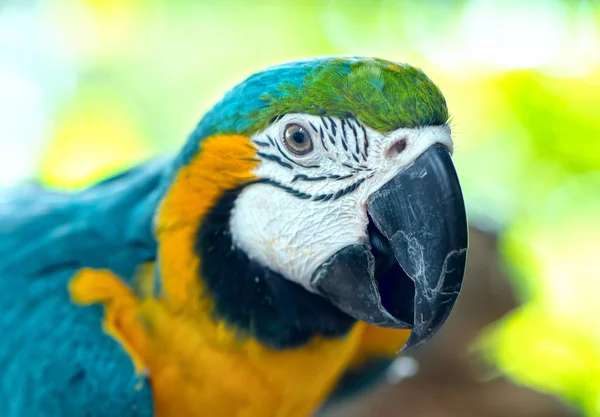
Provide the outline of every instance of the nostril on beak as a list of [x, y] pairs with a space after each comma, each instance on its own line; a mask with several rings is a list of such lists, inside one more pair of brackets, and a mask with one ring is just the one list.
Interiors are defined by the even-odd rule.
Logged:
[[405, 150], [407, 145], [407, 141], [406, 138], [402, 138], [394, 143], [386, 152], [386, 158], [393, 159], [397, 157]]

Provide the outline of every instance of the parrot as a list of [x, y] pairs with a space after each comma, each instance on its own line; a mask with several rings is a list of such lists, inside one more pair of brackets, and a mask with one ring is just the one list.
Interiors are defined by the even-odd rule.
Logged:
[[443, 327], [461, 291], [468, 247], [468, 230], [464, 199], [452, 157], [454, 148], [447, 104], [441, 90], [418, 67], [373, 57], [331, 55], [286, 62], [256, 72], [229, 90], [202, 118], [176, 153], [148, 159], [81, 190], [62, 190], [39, 184], [13, 185], [0, 192], [0, 416], [5, 417], [222, 417], [304, 417], [314, 415], [335, 397], [356, 394], [357, 381], [378, 380], [396, 356], [429, 340]]

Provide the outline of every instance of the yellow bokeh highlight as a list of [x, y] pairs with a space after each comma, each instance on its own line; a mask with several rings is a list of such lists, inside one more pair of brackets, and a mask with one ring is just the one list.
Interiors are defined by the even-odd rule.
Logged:
[[40, 178], [46, 185], [62, 188], [80, 188], [150, 157], [153, 153], [128, 108], [121, 105], [118, 96], [108, 97], [104, 94], [90, 92], [90, 97], [81, 100], [74, 106], [69, 108], [59, 119], [56, 132], [49, 148], [40, 161]]

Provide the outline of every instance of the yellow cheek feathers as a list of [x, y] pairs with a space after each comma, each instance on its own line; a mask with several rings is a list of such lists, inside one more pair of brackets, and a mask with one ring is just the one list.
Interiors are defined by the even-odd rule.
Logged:
[[183, 306], [199, 297], [198, 279], [197, 275], [199, 260], [193, 251], [193, 243], [198, 229], [203, 218], [225, 192], [257, 178], [251, 173], [259, 162], [255, 157], [256, 149], [245, 136], [233, 135], [231, 136], [213, 136], [203, 140], [199, 151], [189, 164], [180, 169], [171, 187], [168, 191], [158, 211], [156, 222], [156, 236], [159, 243], [159, 251], [158, 256], [163, 287], [165, 294], [173, 305]]

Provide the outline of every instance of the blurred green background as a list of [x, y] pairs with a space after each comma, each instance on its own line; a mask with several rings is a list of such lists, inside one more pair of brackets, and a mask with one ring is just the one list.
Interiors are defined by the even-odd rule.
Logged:
[[600, 132], [600, 1], [439, 0], [435, 1], [363, 0], [234, 1], [96, 0], [13, 1], [0, 1], [0, 185], [35, 179], [62, 188], [78, 188], [156, 154], [176, 151], [204, 112], [229, 88], [251, 73], [271, 64], [309, 56], [339, 54], [378, 56], [419, 66], [443, 89], [449, 105], [456, 145], [455, 160], [464, 188], [471, 225], [498, 235], [500, 255], [522, 306], [482, 332], [473, 349], [515, 382], [557, 396], [587, 416], [600, 416]]

